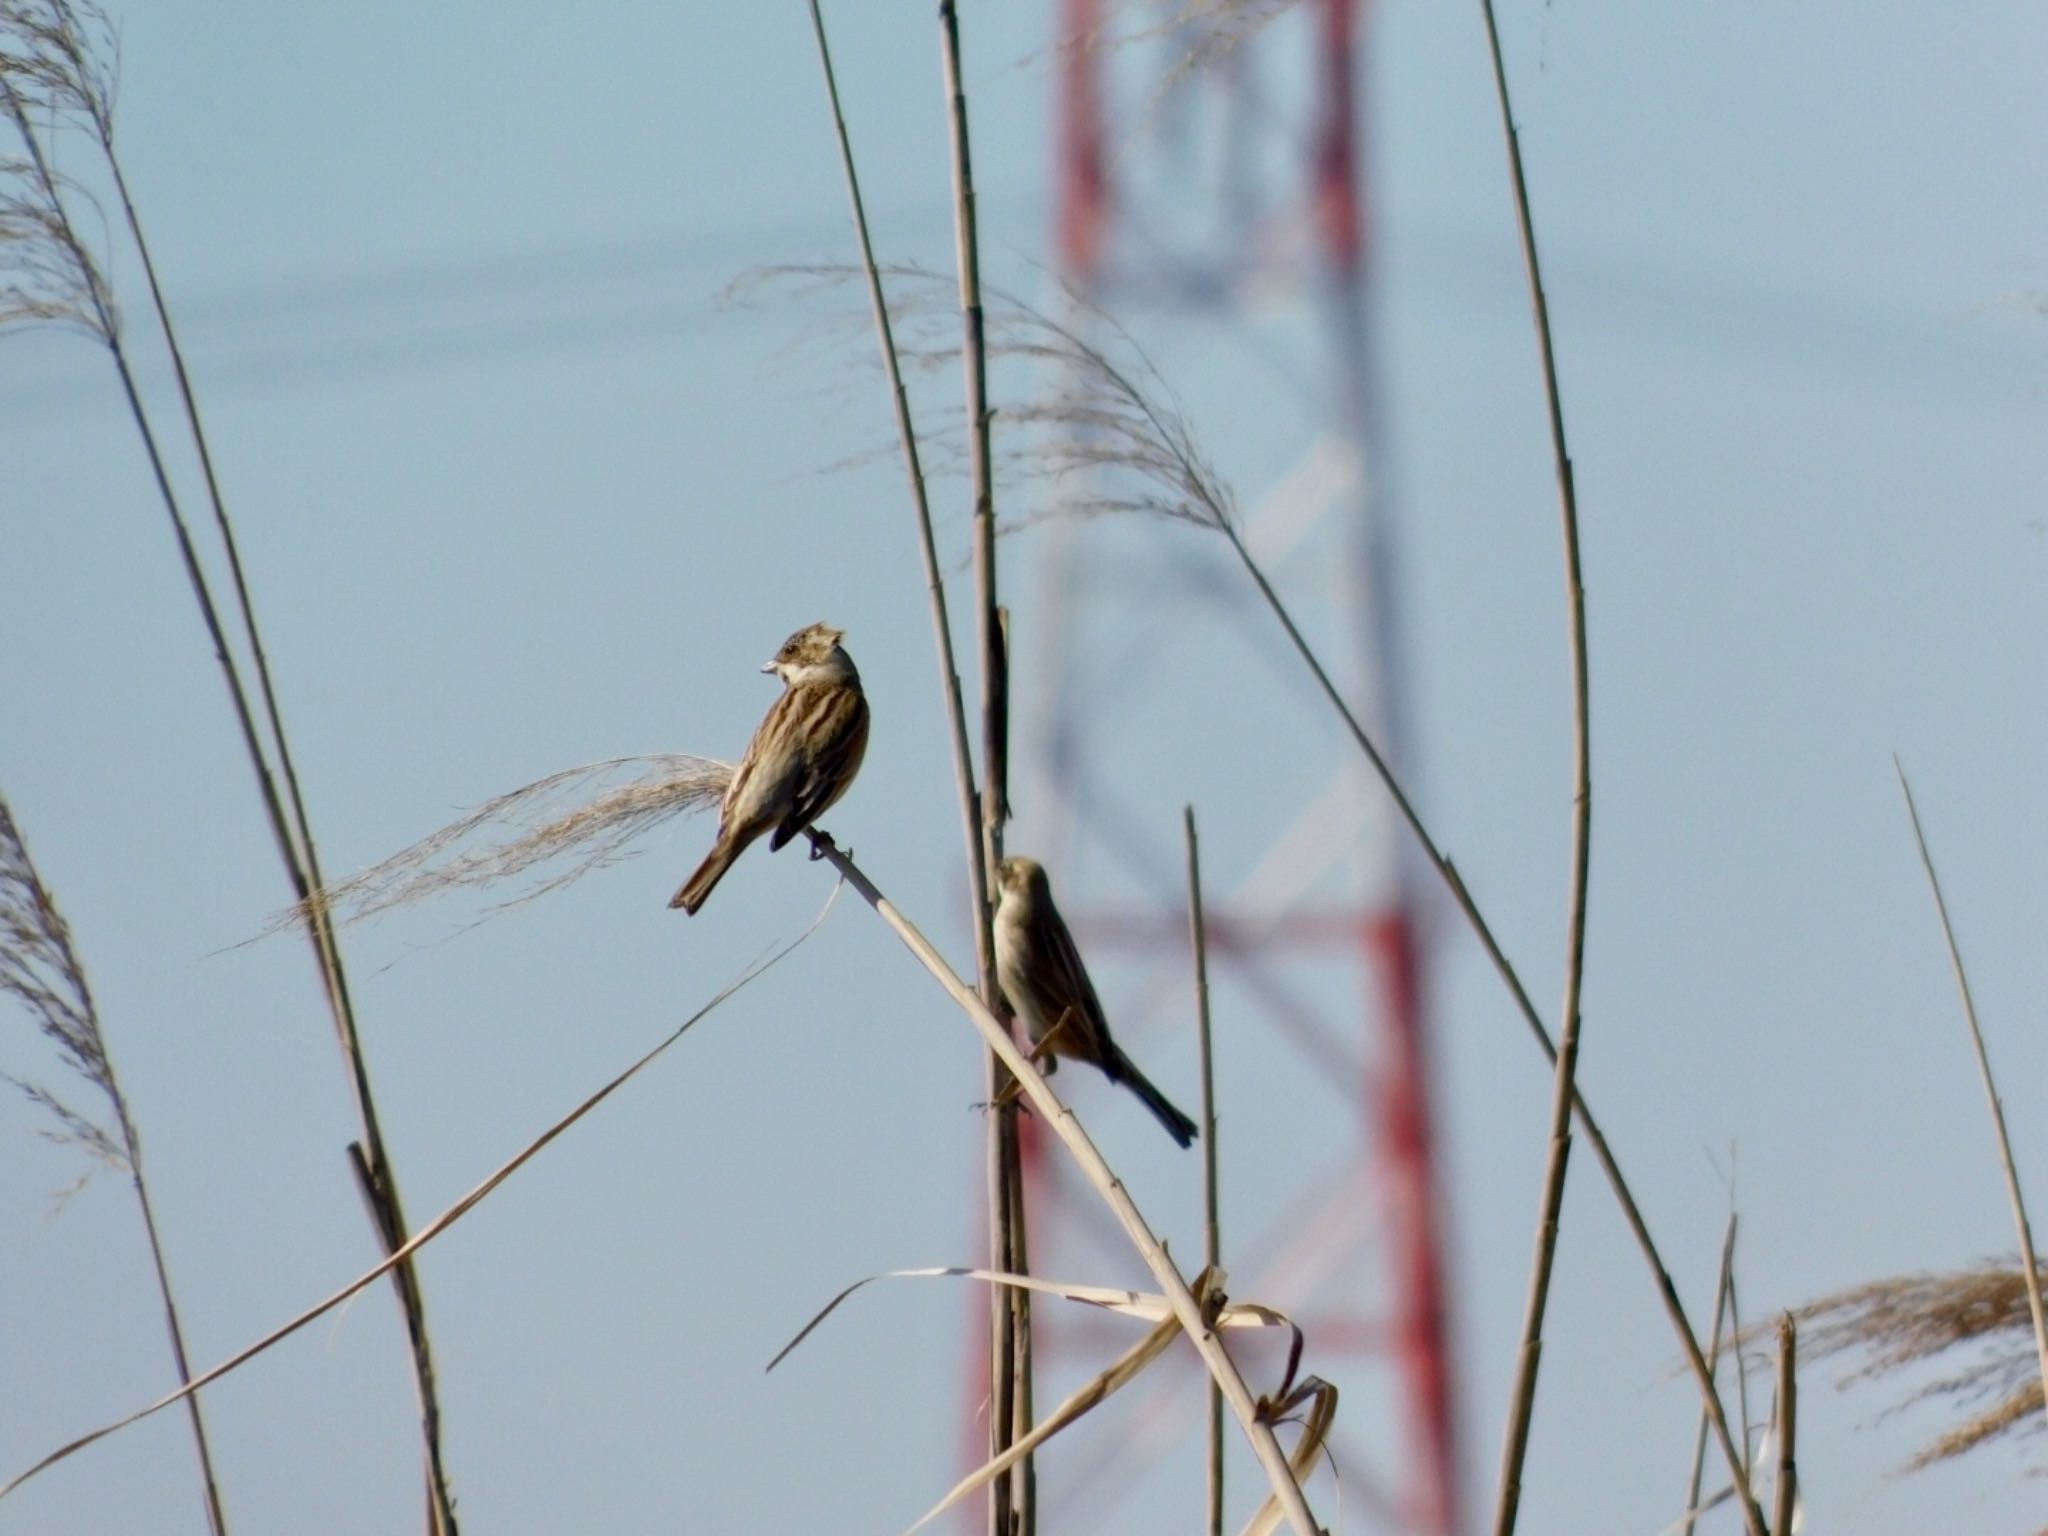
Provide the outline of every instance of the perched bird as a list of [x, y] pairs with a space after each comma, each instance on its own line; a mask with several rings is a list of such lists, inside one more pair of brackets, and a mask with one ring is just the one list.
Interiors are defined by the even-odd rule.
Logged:
[[780, 675], [786, 688], [758, 726], [722, 800], [718, 836], [707, 858], [669, 902], [694, 915], [735, 860], [753, 841], [770, 832], [770, 850], [779, 850], [841, 798], [860, 767], [868, 737], [869, 712], [854, 662], [839, 645], [844, 632], [819, 622], [792, 634], [762, 671]]
[[[1052, 898], [1048, 877], [1040, 864], [1027, 858], [1011, 857], [1000, 862], [994, 935], [999, 985], [1035, 1047], [1043, 1045], [1048, 1056], [1077, 1059], [1098, 1066], [1112, 1082], [1124, 1084], [1137, 1094], [1182, 1148], [1190, 1146], [1199, 1128], [1151, 1083], [1112, 1039], [1106, 1019], [1076, 945]], [[1044, 1070], [1050, 1072], [1057, 1062], [1047, 1059]]]

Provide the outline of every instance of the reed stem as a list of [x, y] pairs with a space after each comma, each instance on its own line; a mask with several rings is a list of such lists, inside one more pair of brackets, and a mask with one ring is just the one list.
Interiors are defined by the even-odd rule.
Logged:
[[1566, 591], [1567, 633], [1572, 694], [1573, 786], [1565, 969], [1548, 1143], [1522, 1336], [1517, 1355], [1494, 1529], [1497, 1536], [1512, 1536], [1518, 1517], [1521, 1485], [1542, 1351], [1542, 1332], [1559, 1237], [1568, 1166], [1579, 1040], [1591, 841], [1590, 706], [1584, 597], [1574, 479], [1566, 440], [1551, 331], [1522, 160], [1492, 1], [1481, 0], [1499, 111], [1507, 150], [1516, 218], [1538, 345], [1559, 503]]
[[[1205, 1266], [1215, 1274], [1222, 1274], [1218, 1181], [1218, 1147], [1206, 933], [1196, 823], [1192, 805], [1183, 808], [1201, 1081]], [[1223, 1449], [1224, 1402], [1220, 1386], [1212, 1378], [1208, 1389], [1209, 1406], [1206, 1443], [1207, 1527], [1210, 1536], [1222, 1536], [1224, 1482]]]

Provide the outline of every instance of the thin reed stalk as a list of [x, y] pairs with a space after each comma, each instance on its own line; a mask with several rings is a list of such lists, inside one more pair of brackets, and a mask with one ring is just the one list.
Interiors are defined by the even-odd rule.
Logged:
[[[1033, 1347], [1034, 1341], [1033, 1293], [1024, 1287], [1015, 1287], [1022, 1293], [1013, 1317], [1014, 1353], [1012, 1447], [1030, 1433], [1036, 1424]], [[1035, 1471], [1035, 1451], [1028, 1451], [1019, 1461], [1013, 1486], [1013, 1502], [1019, 1533], [1036, 1532], [1037, 1490]], [[1011, 1215], [1010, 1248], [1020, 1264], [1029, 1258], [1028, 1202], [1019, 1159], [1005, 1164], [1018, 1175], [1007, 1180]], [[1013, 1112], [1008, 1120], [1014, 1135], [1018, 1123]]]
[[[1222, 1274], [1214, 1072], [1207, 947], [1196, 822], [1192, 805], [1183, 807], [1198, 1040], [1201, 1073], [1205, 1266], [1211, 1273]], [[1209, 1408], [1206, 1443], [1206, 1517], [1209, 1536], [1222, 1536], [1224, 1488], [1223, 1443], [1224, 1402], [1219, 1385], [1212, 1379], [1209, 1385]]]
[[[1737, 1214], [1731, 1210], [1725, 1230], [1715, 1290], [1715, 1311], [1708, 1351], [1709, 1365], [1717, 1370], [1722, 1348], [1724, 1324], [1729, 1308], [1733, 1284], [1733, 1264], [1737, 1231]], [[1687, 1492], [1684, 1505], [1685, 1515], [1680, 1536], [1693, 1536], [1703, 1479], [1709, 1427], [1708, 1417], [1703, 1408], [1698, 1423]], [[1738, 1352], [1736, 1369], [1741, 1370], [1741, 1360]]]
[[1797, 1328], [1793, 1315], [1788, 1312], [1781, 1316], [1777, 1331], [1777, 1460], [1771, 1529], [1774, 1536], [1792, 1536], [1797, 1496], [1796, 1458], [1796, 1350]]
[[[189, 1385], [193, 1375], [164, 1247], [145, 1171], [141, 1139], [117, 1076], [89, 981], [68, 925], [39, 872], [8, 803], [0, 797], [0, 992], [15, 997], [76, 1073], [101, 1090], [112, 1111], [118, 1141], [110, 1145], [100, 1125], [68, 1109], [49, 1091], [20, 1084], [28, 1095], [57, 1116], [56, 1138], [81, 1143], [88, 1154], [125, 1168], [140, 1212], [178, 1382]], [[228, 1526], [200, 1402], [194, 1394], [184, 1399], [201, 1475], [208, 1526], [215, 1536], [226, 1536]]]
[[1732, 1265], [1728, 1272], [1726, 1295], [1727, 1317], [1727, 1337], [1734, 1350], [1737, 1401], [1741, 1432], [1741, 1485], [1747, 1487], [1753, 1485], [1752, 1447], [1753, 1443], [1752, 1430], [1753, 1423], [1748, 1390], [1748, 1372], [1741, 1348], [1744, 1332], [1740, 1302], [1739, 1279]]
[[[298, 902], [308, 911], [308, 930], [362, 1126], [362, 1137], [348, 1152], [375, 1229], [388, 1254], [403, 1244], [407, 1233], [395, 1175], [386, 1153], [337, 939], [320, 893], [323, 884], [315, 845], [235, 538], [168, 305], [115, 147], [110, 75], [94, 66], [87, 32], [70, 0], [50, 0], [33, 24], [45, 68], [67, 105], [84, 116], [109, 168], [173, 365], [188, 427], [227, 556], [243, 628], [258, 674], [266, 719], [290, 800], [281, 797], [241, 674], [132, 369], [121, 328], [103, 278], [79, 241], [41, 143], [12, 82], [4, 82], [6, 108], [30, 151], [31, 164], [81, 269], [97, 332], [111, 354], [178, 545], [183, 565], [224, 676], [277, 848]], [[457, 1536], [442, 1456], [438, 1394], [420, 1287], [411, 1266], [399, 1266], [393, 1276], [407, 1328], [424, 1441], [428, 1527], [437, 1536]], [[25, 12], [9, 17], [18, 26]]]
[[[880, 270], [874, 252], [849, 133], [842, 110], [820, 0], [808, 2], [871, 307], [881, 361], [893, 403], [895, 423], [907, 476], [928, 596], [941, 691], [949, 727], [956, 789], [961, 803], [971, 900], [978, 913], [988, 906], [987, 875], [982, 858], [981, 819], [964, 706], [920, 448]], [[979, 970], [992, 970], [989, 928], [978, 920], [973, 924]]]
[[1496, 1536], [1513, 1536], [1542, 1353], [1542, 1332], [1558, 1241], [1568, 1164], [1579, 1040], [1591, 839], [1590, 698], [1578, 520], [1572, 467], [1566, 443], [1552, 337], [1524, 171], [1492, 0], [1480, 0], [1508, 159], [1517, 224], [1539, 350], [1551, 444], [1557, 482], [1566, 585], [1567, 629], [1572, 691], [1573, 751], [1572, 845], [1563, 989], [1548, 1145], [1521, 1343], [1518, 1349], [1494, 1528]]
[[[976, 202], [956, 0], [940, 0], [939, 20], [942, 81], [946, 98], [955, 228], [955, 254], [962, 333], [961, 357], [969, 439], [969, 466], [983, 715], [981, 805], [983, 866], [990, 878], [1001, 868], [1007, 801], [1008, 676], [1004, 616], [998, 601], [991, 420], [988, 396], [986, 324], [980, 280]], [[990, 1197], [993, 1259], [1006, 1272], [1026, 1274], [1029, 1267], [1012, 1214], [1021, 1207], [1021, 1160], [1014, 1097], [994, 1055], [988, 1057]], [[1001, 1287], [992, 1299], [997, 1398], [990, 1416], [992, 1456], [1000, 1456], [1015, 1440], [1019, 1401], [1030, 1396], [1019, 1367], [1028, 1368], [1028, 1357], [1020, 1354], [1019, 1339], [1029, 1335], [1027, 1291]], [[990, 1498], [990, 1536], [1032, 1536], [1017, 1495], [1036, 1480], [1031, 1458], [1026, 1457], [1014, 1480], [1007, 1470], [992, 1482]], [[979, 993], [991, 1012], [999, 1014], [1003, 1005], [989, 946], [983, 949]], [[988, 932], [994, 913], [986, 898], [976, 921]]]
[[1320, 1529], [1262, 1407], [1217, 1334], [1203, 1316], [1201, 1303], [1141, 1214], [1123, 1182], [1112, 1171], [1069, 1107], [1062, 1104], [1035, 1065], [1020, 1051], [998, 1017], [954, 971], [922, 934], [825, 834], [811, 832], [812, 849], [834, 866], [946, 991], [1012, 1075], [1047, 1129], [1066, 1147], [1084, 1179], [1108, 1207], [1151, 1274], [1246, 1434], [1285, 1516], [1299, 1536], [1319, 1536]]
[[2045, 1402], [2048, 1402], [2048, 1331], [2031, 1229], [2003, 1110], [1962, 957], [1908, 781], [1896, 757], [1894, 763], [1929, 887], [1936, 907], [1987, 1102], [2019, 1246], [2019, 1260], [2025, 1284]]

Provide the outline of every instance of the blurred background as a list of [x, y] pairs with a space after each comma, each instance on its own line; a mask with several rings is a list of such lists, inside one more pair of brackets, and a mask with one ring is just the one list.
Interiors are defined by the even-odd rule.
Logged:
[[[1868, 1280], [2011, 1253], [1994, 1149], [1890, 758], [1912, 773], [2003, 1083], [2023, 1174], [2045, 1169], [2048, 728], [2048, 215], [2040, 198], [2042, 13], [2018, 4], [1765, 7], [1511, 6], [1500, 18], [1548, 284], [1585, 547], [1597, 792], [1581, 1079], [1702, 1329], [1730, 1206], [1747, 1317]], [[758, 267], [853, 259], [835, 148], [802, 7], [279, 6], [123, 7], [118, 143], [188, 348], [329, 874], [367, 866], [491, 796], [577, 762], [661, 750], [736, 757], [774, 690], [755, 670], [789, 631], [821, 617], [846, 628], [876, 715], [866, 767], [829, 825], [959, 967], [971, 966], [957, 813], [913, 529], [855, 290], [729, 284]], [[1550, 1018], [1562, 973], [1571, 771], [1563, 586], [1542, 393], [1479, 11], [1408, 3], [1173, 12], [1069, 3], [964, 10], [985, 275], [1108, 346], [1141, 346], [1237, 501], [1252, 547], [1392, 742], [1428, 818]], [[1237, 1294], [1299, 1311], [1314, 1368], [1340, 1384], [1339, 1486], [1318, 1478], [1315, 1507], [1346, 1530], [1475, 1529], [1490, 1507], [1549, 1119], [1550, 1074], [1490, 967], [1350, 766], [1348, 746], [1215, 535], [1155, 518], [1043, 519], [1069, 491], [1019, 469], [999, 489], [1016, 667], [1013, 849], [1045, 855], [1125, 1046], [1184, 1108], [1198, 1099], [1178, 860], [1180, 807], [1196, 805], [1212, 906], [1235, 929], [1216, 986], [1225, 1251]], [[843, 900], [810, 944], [707, 1021], [422, 1256], [453, 1482], [466, 1530], [904, 1528], [950, 1484], [975, 1440], [977, 1294], [924, 1280], [868, 1289], [770, 1377], [760, 1368], [840, 1286], [883, 1269], [980, 1259], [981, 1053], [958, 1015], [865, 909]], [[143, 1138], [195, 1363], [212, 1363], [373, 1263], [379, 1253], [344, 1157], [354, 1115], [304, 941], [247, 941], [289, 900], [209, 648], [104, 351], [72, 334], [11, 331], [0, 376], [0, 784], [70, 920]], [[348, 932], [357, 1006], [390, 1153], [415, 1224], [439, 1211], [818, 911], [830, 881], [795, 855], [751, 854], [694, 921], [663, 906], [712, 833], [684, 819], [630, 861], [472, 929], [486, 898], [457, 897]], [[133, 1202], [110, 1176], [52, 1208], [83, 1168], [33, 1103], [0, 1097], [1, 1473], [163, 1392], [173, 1379]], [[1522, 1528], [1648, 1534], [1681, 1514], [1697, 1401], [1644, 1268], [1584, 1147], [1572, 1164]], [[229, 1519], [240, 1530], [384, 1531], [420, 1520], [417, 1429], [401, 1321], [381, 1286], [205, 1394]], [[2036, 1529], [2037, 1435], [1904, 1479], [1896, 1470], [1949, 1420], [1831, 1361], [1803, 1376], [1799, 1451], [1809, 1530]], [[840, 7], [827, 14], [881, 258], [948, 269], [953, 236], [934, 20]], [[1039, 1458], [1048, 1521], [1075, 1531], [1180, 1528], [1201, 1512], [1198, 1374], [1178, 1359]], [[0, 1531], [203, 1529], [186, 1423], [168, 1413], [64, 1463], [0, 1506]], [[1124, 1095], [1073, 1067], [1056, 1079], [1185, 1267], [1201, 1250], [1199, 1169]], [[1045, 1266], [1060, 1279], [1144, 1283], [1045, 1168]], [[1124, 1329], [1054, 1318], [1043, 1404], [1124, 1347]], [[962, 646], [969, 637], [965, 482], [935, 489]], [[1418, 1419], [1417, 1306], [1440, 1304], [1444, 1423]], [[44, 1041], [0, 1015], [0, 1070], [63, 1087]], [[921, 419], [957, 429], [958, 373], [919, 377]], [[1418, 966], [1405, 1060], [1388, 943]], [[1429, 1155], [1390, 1148], [1394, 1109], [1422, 1116]], [[1058, 381], [1005, 366], [998, 407]], [[1259, 1489], [1233, 1431], [1232, 1515]], [[142, 275], [114, 269], [142, 351]], [[1442, 1277], [1419, 1292], [1408, 1264], [1425, 1238]], [[171, 411], [169, 369], [147, 352], [144, 387]]]

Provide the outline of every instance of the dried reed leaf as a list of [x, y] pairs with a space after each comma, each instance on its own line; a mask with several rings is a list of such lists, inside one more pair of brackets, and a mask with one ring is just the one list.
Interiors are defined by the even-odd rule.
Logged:
[[[1155, 1323], [1148, 1335], [1061, 1404], [1027, 1434], [958, 1483], [908, 1530], [913, 1533], [995, 1478], [1141, 1374], [1183, 1330], [1164, 1296], [1120, 1288], [1102, 1287], [974, 1268], [931, 1267], [894, 1271], [865, 1278], [841, 1290], [765, 1367], [770, 1372], [852, 1295], [877, 1280], [896, 1278], [965, 1278], [1006, 1287], [1039, 1292]], [[1291, 1413], [1300, 1402], [1315, 1398], [1296, 1457], [1297, 1477], [1322, 1448], [1335, 1408], [1335, 1388], [1313, 1376], [1292, 1387], [1302, 1347], [1301, 1330], [1280, 1311], [1256, 1304], [1226, 1302], [1220, 1270], [1204, 1269], [1191, 1288], [1214, 1329], [1285, 1327], [1293, 1334], [1281, 1400], [1261, 1399], [1262, 1410], [1276, 1419]], [[1276, 1529], [1279, 1504], [1269, 1499], [1273, 1506]]]
[[[1323, 1455], [1338, 1405], [1338, 1388], [1319, 1377], [1309, 1376], [1278, 1404], [1262, 1404], [1262, 1416], [1275, 1423], [1292, 1416], [1304, 1402], [1310, 1406], [1301, 1421], [1302, 1434], [1288, 1460], [1298, 1483], [1307, 1479], [1318, 1456]], [[1240, 1536], [1272, 1536], [1282, 1521], [1282, 1510], [1270, 1494], [1262, 1503]]]
[[339, 922], [353, 922], [460, 888], [485, 888], [530, 875], [530, 884], [494, 904], [486, 915], [503, 911], [565, 886], [588, 872], [634, 856], [630, 844], [671, 817], [718, 804], [731, 778], [731, 764], [682, 753], [613, 758], [565, 770], [496, 797], [411, 846], [283, 911], [266, 927], [266, 933], [309, 921], [314, 903], [322, 903]]
[[1690, 1508], [1657, 1532], [1653, 1536], [1670, 1536], [1685, 1529], [1701, 1515], [1719, 1507], [1733, 1498], [1735, 1491], [1733, 1485], [1726, 1485]]
[[905, 1532], [907, 1536], [925, 1527], [964, 1498], [974, 1493], [1121, 1389], [1156, 1361], [1182, 1330], [1178, 1319], [1170, 1314], [1100, 1374], [1072, 1394], [1040, 1422], [1001, 1453], [964, 1478]]
[[[1771, 1418], [1759, 1442], [1756, 1454], [1752, 1461], [1748, 1486], [1750, 1497], [1761, 1509], [1774, 1510], [1777, 1490], [1778, 1470], [1778, 1405], [1774, 1400]], [[1798, 1536], [1805, 1526], [1803, 1492], [1796, 1471], [1792, 1479], [1792, 1507], [1787, 1536]]]
[[[869, 1276], [848, 1285], [820, 1310], [770, 1361], [764, 1371], [771, 1372], [852, 1295], [874, 1282], [895, 1278], [968, 1278], [1007, 1288], [1035, 1291], [1145, 1321], [1158, 1322], [1173, 1315], [1164, 1296], [1121, 1288], [1095, 1286], [982, 1269], [940, 1266], [897, 1270]], [[1195, 1289], [1216, 1303], [1211, 1325], [1220, 1329], [1285, 1327], [1295, 1338], [1289, 1361], [1298, 1359], [1301, 1342], [1300, 1328], [1280, 1312], [1255, 1303], [1223, 1303], [1220, 1275], [1205, 1270]]]

